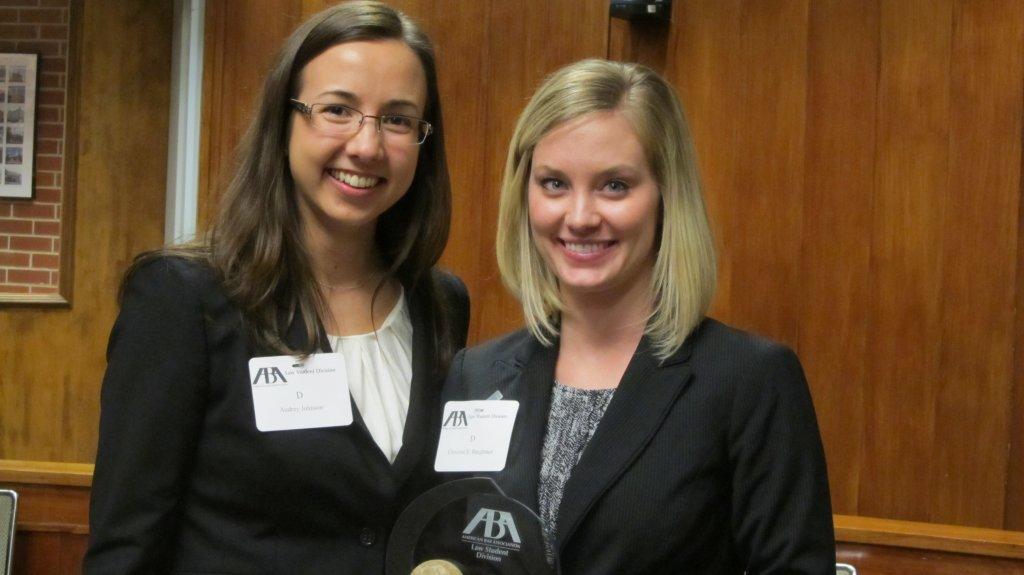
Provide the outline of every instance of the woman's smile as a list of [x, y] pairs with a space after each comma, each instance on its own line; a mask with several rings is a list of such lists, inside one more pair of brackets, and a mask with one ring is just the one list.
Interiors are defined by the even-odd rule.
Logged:
[[[308, 230], [312, 227], [335, 230], [344, 228], [372, 234], [378, 218], [404, 196], [414, 179], [420, 148], [416, 145], [399, 145], [388, 141], [378, 129], [377, 118], [364, 119], [353, 133], [341, 135], [319, 131], [310, 117], [296, 112], [292, 118], [289, 145], [289, 165], [297, 193], [299, 212]], [[426, 100], [426, 79], [418, 58], [406, 44], [398, 40], [349, 41], [332, 47], [310, 61], [302, 71], [299, 91], [293, 99], [313, 105], [329, 104], [361, 110], [368, 114], [403, 114], [417, 117], [422, 115]]]
[[660, 194], [642, 146], [633, 127], [621, 112], [612, 110], [587, 114], [556, 127], [539, 140], [534, 150], [528, 192], [529, 223], [536, 248], [558, 280], [563, 293], [622, 293], [638, 288], [640, 282], [648, 281], [653, 264], [659, 217]]

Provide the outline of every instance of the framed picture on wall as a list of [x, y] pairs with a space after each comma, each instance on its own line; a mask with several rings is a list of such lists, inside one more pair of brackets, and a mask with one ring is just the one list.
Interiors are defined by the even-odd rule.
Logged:
[[33, 195], [35, 125], [38, 70], [38, 54], [0, 53], [0, 199], [31, 199]]

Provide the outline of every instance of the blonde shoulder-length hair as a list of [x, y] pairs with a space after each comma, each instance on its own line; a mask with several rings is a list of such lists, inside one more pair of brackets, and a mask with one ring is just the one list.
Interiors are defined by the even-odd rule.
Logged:
[[549, 346], [558, 334], [560, 313], [563, 307], [556, 278], [544, 263], [532, 239], [528, 220], [527, 195], [533, 152], [539, 140], [559, 124], [596, 111], [619, 110], [633, 126], [645, 150], [661, 196], [661, 216], [651, 288], [652, 310], [645, 331], [659, 359], [672, 355], [707, 314], [716, 285], [716, 268], [714, 244], [702, 195], [694, 147], [681, 104], [671, 86], [653, 70], [641, 65], [593, 59], [577, 62], [559, 70], [547, 78], [521, 114], [511, 141], [501, 189], [496, 247], [498, 264], [505, 286], [521, 301], [528, 329], [540, 341]]

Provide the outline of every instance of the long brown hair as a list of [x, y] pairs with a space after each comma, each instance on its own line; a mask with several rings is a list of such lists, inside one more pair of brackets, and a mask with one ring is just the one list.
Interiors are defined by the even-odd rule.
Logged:
[[[444, 147], [444, 134], [433, 45], [423, 31], [404, 14], [377, 1], [356, 1], [329, 8], [311, 17], [287, 38], [265, 82], [256, 115], [237, 149], [237, 169], [224, 194], [218, 214], [204, 241], [140, 255], [126, 274], [126, 280], [139, 264], [161, 255], [175, 255], [207, 261], [218, 274], [227, 294], [243, 312], [255, 343], [259, 348], [286, 354], [309, 354], [320, 348], [319, 325], [327, 306], [314, 278], [308, 254], [303, 242], [294, 186], [287, 159], [289, 99], [296, 96], [301, 70], [315, 57], [335, 45], [356, 40], [395, 39], [404, 42], [418, 57], [426, 76], [427, 98], [424, 119], [432, 124], [433, 131], [420, 148], [417, 168], [409, 191], [377, 220], [376, 245], [388, 268], [380, 284], [392, 277], [401, 283], [411, 297], [413, 293], [430, 303], [429, 325], [434, 337], [438, 368], [445, 368], [453, 352], [444, 298], [430, 271], [444, 250], [449, 231], [451, 208], [450, 184]], [[281, 337], [297, 313], [305, 325], [307, 347], [293, 350]]]

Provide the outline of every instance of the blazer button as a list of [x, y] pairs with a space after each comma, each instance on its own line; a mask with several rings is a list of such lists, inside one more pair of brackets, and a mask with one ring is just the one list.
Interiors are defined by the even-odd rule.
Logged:
[[359, 543], [365, 547], [369, 547], [374, 545], [377, 539], [375, 531], [371, 528], [365, 527], [361, 529], [359, 536]]

